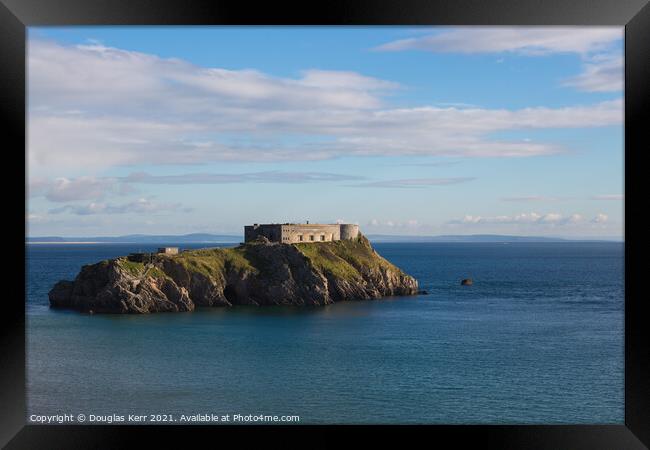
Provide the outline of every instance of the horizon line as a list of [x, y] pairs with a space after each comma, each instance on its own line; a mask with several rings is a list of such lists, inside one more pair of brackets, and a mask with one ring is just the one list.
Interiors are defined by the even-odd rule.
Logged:
[[[460, 238], [475, 237], [515, 238], [542, 239], [555, 239], [571, 241], [583, 240], [614, 241], [625, 241], [624, 236], [565, 236], [551, 235], [547, 236], [543, 235], [509, 234], [487, 233], [459, 234], [399, 234], [381, 233], [362, 233], [366, 236], [388, 237], [401, 238], [435, 238], [456, 237]], [[210, 235], [214, 236], [238, 238], [243, 236], [243, 233], [227, 232], [190, 232], [192, 233], [174, 234], [159, 233], [153, 234], [141, 233], [137, 233], [113, 235], [97, 235], [79, 236], [81, 235], [68, 236], [51, 234], [49, 235], [25, 236], [25, 240], [49, 238], [70, 239], [110, 238], [131, 237], [137, 236], [148, 237], [185, 237], [195, 235]]]

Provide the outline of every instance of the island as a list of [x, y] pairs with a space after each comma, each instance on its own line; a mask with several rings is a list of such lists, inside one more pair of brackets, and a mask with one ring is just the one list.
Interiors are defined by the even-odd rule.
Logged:
[[89, 313], [140, 313], [193, 311], [197, 307], [222, 307], [238, 305], [268, 306], [273, 305], [320, 306], [342, 301], [375, 299], [388, 296], [405, 296], [418, 294], [418, 284], [416, 280], [382, 257], [373, 249], [367, 238], [356, 229], [341, 224], [338, 232], [334, 225], [279, 224], [274, 227], [257, 225], [246, 229], [246, 242], [231, 248], [205, 248], [179, 252], [174, 248], [162, 248], [158, 253], [134, 254], [83, 266], [74, 281], [60, 280], [49, 293], [50, 306], [54, 308], [68, 308]]

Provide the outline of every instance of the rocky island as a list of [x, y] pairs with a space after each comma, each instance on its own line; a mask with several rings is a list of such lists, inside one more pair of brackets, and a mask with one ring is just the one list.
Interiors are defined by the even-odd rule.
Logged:
[[274, 242], [261, 234], [234, 248], [210, 248], [184, 251], [178, 254], [151, 254], [145, 261], [137, 262], [126, 256], [83, 266], [74, 281], [59, 281], [49, 293], [50, 306], [57, 308], [70, 308], [89, 313], [140, 313], [193, 311], [197, 306], [270, 305], [325, 305], [340, 301], [374, 299], [386, 296], [414, 295], [418, 293], [417, 281], [380, 256], [360, 232], [351, 237], [323, 242], [288, 243]]

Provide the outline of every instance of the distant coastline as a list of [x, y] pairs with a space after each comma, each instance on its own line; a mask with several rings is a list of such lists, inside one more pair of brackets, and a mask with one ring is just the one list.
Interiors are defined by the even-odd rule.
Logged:
[[[139, 234], [119, 236], [67, 237], [54, 236], [26, 237], [26, 244], [97, 244], [110, 243], [114, 244], [145, 243], [157, 244], [168, 243], [174, 243], [178, 244], [189, 243], [237, 244], [243, 241], [243, 235], [222, 235], [203, 233], [195, 233], [182, 235], [149, 235]], [[445, 235], [429, 236], [369, 234], [368, 238], [371, 242], [416, 243], [511, 243], [526, 242], [530, 243], [559, 242], [613, 242], [624, 243], [624, 238], [607, 237], [599, 239], [591, 238], [571, 238], [532, 236], [500, 235]]]
[[378, 234], [367, 236], [372, 242], [385, 242], [404, 243], [408, 242], [433, 243], [443, 243], [447, 242], [452, 243], [524, 243], [546, 243], [556, 242], [560, 243], [575, 242], [624, 242], [623, 238], [610, 237], [596, 238], [584, 237], [586, 238], [573, 238], [534, 236], [502, 235], [483, 234], [465, 235], [447, 235], [425, 236], [382, 235]]

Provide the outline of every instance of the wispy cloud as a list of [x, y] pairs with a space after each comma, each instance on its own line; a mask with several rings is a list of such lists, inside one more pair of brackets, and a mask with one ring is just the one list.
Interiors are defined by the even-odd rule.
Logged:
[[417, 50], [438, 53], [464, 53], [468, 54], [491, 53], [510, 53], [531, 56], [542, 56], [560, 53], [572, 53], [580, 56], [583, 62], [583, 72], [564, 81], [563, 85], [590, 92], [617, 92], [623, 90], [623, 58], [620, 52], [613, 52], [615, 44], [623, 40], [623, 29], [619, 27], [474, 27], [470, 28], [458, 27], [450, 30], [435, 32], [422, 36], [389, 42], [376, 48], [381, 51], [398, 51]]
[[28, 187], [30, 196], [34, 197], [41, 196], [52, 202], [66, 202], [88, 200], [98, 201], [109, 195], [122, 195], [131, 194], [138, 191], [132, 186], [140, 184], [179, 185], [254, 183], [297, 184], [324, 182], [336, 182], [364, 180], [364, 176], [347, 175], [323, 172], [299, 172], [265, 171], [259, 172], [226, 174], [222, 173], [188, 173], [176, 175], [154, 175], [144, 172], [135, 172], [122, 177], [102, 177], [84, 176], [76, 178], [61, 177], [50, 180], [43, 178], [36, 178], [31, 181]]
[[622, 28], [607, 27], [478, 27], [458, 27], [417, 37], [393, 41], [379, 46], [376, 50], [389, 51], [420, 50], [434, 52], [475, 53], [489, 53], [510, 52], [529, 55], [544, 55], [552, 53], [576, 53], [583, 54], [609, 49], [613, 43], [622, 39], [623, 33]]
[[409, 163], [401, 164], [405, 166], [428, 167], [446, 167], [456, 165], [461, 163], [461, 161], [460, 161], [454, 160], [456, 161], [441, 161], [425, 162], [413, 163]]
[[511, 202], [551, 202], [563, 199], [559, 197], [541, 196], [515, 196], [513, 197], [505, 197], [501, 198], [502, 201]]
[[617, 92], [623, 90], [624, 80], [624, 64], [623, 57], [618, 55], [599, 55], [590, 59], [584, 65], [583, 73], [564, 81], [563, 85], [574, 87], [582, 91], [595, 92]]
[[186, 61], [96, 45], [68, 46], [33, 39], [29, 44], [29, 146], [28, 151], [30, 171], [39, 174], [58, 168], [79, 169], [148, 164], [199, 164], [216, 161], [293, 161], [320, 160], [344, 156], [387, 156], [522, 157], [556, 153], [565, 150], [551, 143], [493, 139], [492, 133], [506, 130], [599, 127], [623, 123], [622, 100], [559, 108], [534, 107], [515, 110], [482, 108], [466, 106], [391, 108], [384, 102], [386, 95], [400, 88], [398, 84], [353, 72], [307, 70], [296, 78], [275, 77], [256, 71], [198, 67]]
[[622, 194], [607, 194], [603, 195], [596, 195], [590, 198], [593, 200], [600, 200], [615, 201], [619, 201], [624, 200], [624, 195]]
[[424, 187], [450, 185], [462, 183], [474, 180], [476, 178], [470, 177], [454, 177], [450, 178], [414, 178], [410, 179], [388, 180], [365, 183], [354, 185], [352, 186], [359, 187], [391, 188], [420, 188]]
[[30, 181], [28, 188], [30, 196], [42, 196], [48, 200], [54, 202], [65, 202], [81, 200], [96, 200], [102, 198], [109, 193], [118, 194], [124, 194], [132, 192], [131, 188], [120, 184], [117, 178], [103, 177], [82, 176], [77, 178], [58, 177], [51, 180], [43, 178], [37, 178]]
[[147, 173], [133, 173], [121, 179], [123, 182], [132, 183], [155, 184], [218, 184], [241, 183], [278, 183], [283, 184], [324, 182], [350, 181], [363, 179], [365, 177], [321, 172], [294, 172], [272, 171], [265, 171], [263, 172], [232, 174], [204, 173], [192, 173], [177, 175], [151, 175]]
[[624, 195], [620, 194], [607, 194], [603, 195], [596, 195], [589, 197], [551, 196], [536, 195], [526, 196], [522, 196], [502, 197], [501, 200], [507, 202], [556, 202], [560, 201], [582, 199], [613, 201], [620, 201], [624, 199]]
[[185, 207], [179, 203], [158, 203], [146, 198], [141, 198], [135, 201], [121, 204], [113, 204], [97, 202], [93, 202], [82, 205], [67, 205], [49, 210], [48, 214], [57, 214], [68, 213], [78, 215], [115, 214], [122, 214], [133, 213], [140, 214], [144, 213], [151, 214], [155, 214], [169, 212], [190, 212], [191, 208]]
[[465, 108], [480, 108], [480, 106], [475, 104], [460, 102], [436, 102], [431, 106], [444, 107]]
[[[584, 215], [578, 213], [568, 214], [563, 214], [556, 212], [550, 212], [542, 214], [534, 212], [511, 215], [488, 216], [474, 215], [466, 215], [461, 218], [448, 221], [446, 225], [466, 225], [464, 226], [506, 224], [504, 225], [550, 226], [554, 227], [559, 226], [569, 226], [584, 223], [586, 220]], [[608, 218], [606, 214], [599, 213], [589, 222], [596, 223], [604, 223]]]
[[603, 213], [600, 213], [596, 215], [592, 220], [593, 223], [601, 224], [607, 221], [608, 221], [608, 215], [607, 215]]
[[418, 220], [414, 219], [402, 220], [394, 220], [388, 219], [386, 220], [372, 219], [364, 226], [370, 230], [385, 229], [395, 229], [416, 230], [421, 228], [426, 225], [421, 224]]

